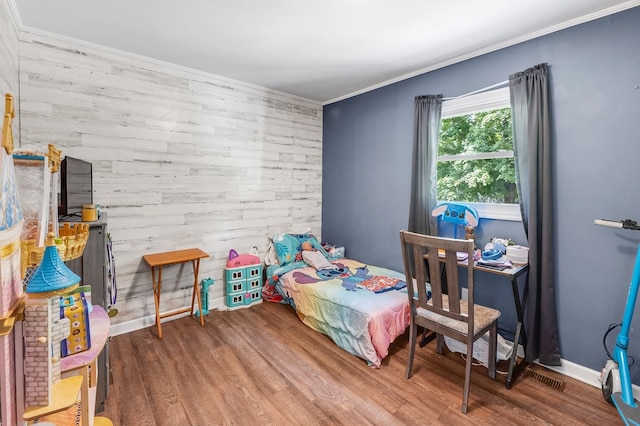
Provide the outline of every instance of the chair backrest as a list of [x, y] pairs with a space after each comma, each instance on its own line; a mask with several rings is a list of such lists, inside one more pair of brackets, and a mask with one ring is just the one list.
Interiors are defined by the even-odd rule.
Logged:
[[[407, 283], [411, 283], [414, 278], [414, 292], [408, 284], [409, 302], [413, 313], [419, 307], [456, 320], [473, 324], [473, 264], [474, 240], [461, 240], [424, 235], [401, 230], [400, 234], [404, 266]], [[468, 307], [461, 312], [461, 294], [458, 274], [466, 270], [468, 294], [466, 303]], [[431, 303], [429, 301], [425, 283], [430, 283], [431, 291]], [[466, 257], [467, 262], [466, 267], [458, 260], [458, 256]], [[441, 267], [443, 263], [446, 276], [446, 283], [443, 282], [443, 276]]]

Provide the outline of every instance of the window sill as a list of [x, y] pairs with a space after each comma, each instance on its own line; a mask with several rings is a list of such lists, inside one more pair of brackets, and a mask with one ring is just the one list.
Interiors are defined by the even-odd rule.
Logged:
[[481, 219], [490, 219], [521, 222], [522, 218], [519, 204], [505, 204], [483, 203], [464, 203], [471, 206], [477, 210], [478, 214]]

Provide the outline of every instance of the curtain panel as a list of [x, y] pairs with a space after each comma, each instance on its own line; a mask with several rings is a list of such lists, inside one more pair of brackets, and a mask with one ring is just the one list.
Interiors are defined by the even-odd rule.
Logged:
[[527, 343], [526, 360], [531, 362], [538, 358], [542, 364], [559, 366], [561, 357], [557, 324], [557, 317], [554, 266], [555, 255], [553, 242], [554, 230], [554, 209], [549, 100], [547, 64], [540, 64], [524, 71], [511, 75], [509, 79], [515, 161], [517, 182], [524, 228], [529, 243], [529, 293], [527, 297], [526, 318]]
[[438, 141], [440, 128], [443, 95], [428, 95], [415, 97], [414, 127], [415, 125], [412, 163], [411, 194], [408, 231], [429, 235], [437, 235], [437, 219], [430, 214], [436, 203], [436, 191], [437, 171], [436, 166]]

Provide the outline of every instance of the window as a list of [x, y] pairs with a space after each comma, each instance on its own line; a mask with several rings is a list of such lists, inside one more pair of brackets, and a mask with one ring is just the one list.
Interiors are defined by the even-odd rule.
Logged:
[[438, 147], [437, 170], [437, 198], [439, 202], [446, 201], [463, 202], [474, 206], [482, 218], [510, 220], [521, 220], [518, 196], [516, 187], [510, 112], [509, 89], [507, 87], [456, 99], [446, 100], [443, 103], [441, 128]]

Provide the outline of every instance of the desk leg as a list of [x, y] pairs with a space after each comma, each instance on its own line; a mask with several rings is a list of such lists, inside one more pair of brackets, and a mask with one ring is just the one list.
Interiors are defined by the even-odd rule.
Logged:
[[192, 265], [194, 274], [194, 281], [192, 298], [191, 309], [191, 316], [193, 316], [193, 312], [195, 299], [197, 297], [199, 309], [199, 317], [201, 326], [204, 326], [204, 319], [202, 311], [202, 304], [199, 285], [198, 276], [200, 263], [200, 259], [196, 259], [192, 261]]
[[526, 332], [524, 326], [524, 314], [528, 293], [528, 282], [529, 278], [527, 273], [522, 300], [520, 297], [518, 288], [517, 277], [513, 277], [511, 281], [515, 306], [517, 315], [518, 322], [514, 338], [514, 345], [511, 356], [508, 375], [505, 385], [506, 389], [510, 389], [513, 383], [528, 364], [525, 359], [516, 365], [516, 359], [517, 347], [521, 341], [523, 348], [526, 354], [527, 343]]
[[154, 295], [154, 299], [156, 312], [156, 325], [158, 332], [158, 338], [162, 339], [161, 323], [160, 312], [160, 294], [161, 290], [162, 270], [162, 266], [158, 266], [158, 274], [156, 278], [155, 267], [151, 267], [152, 279]]

